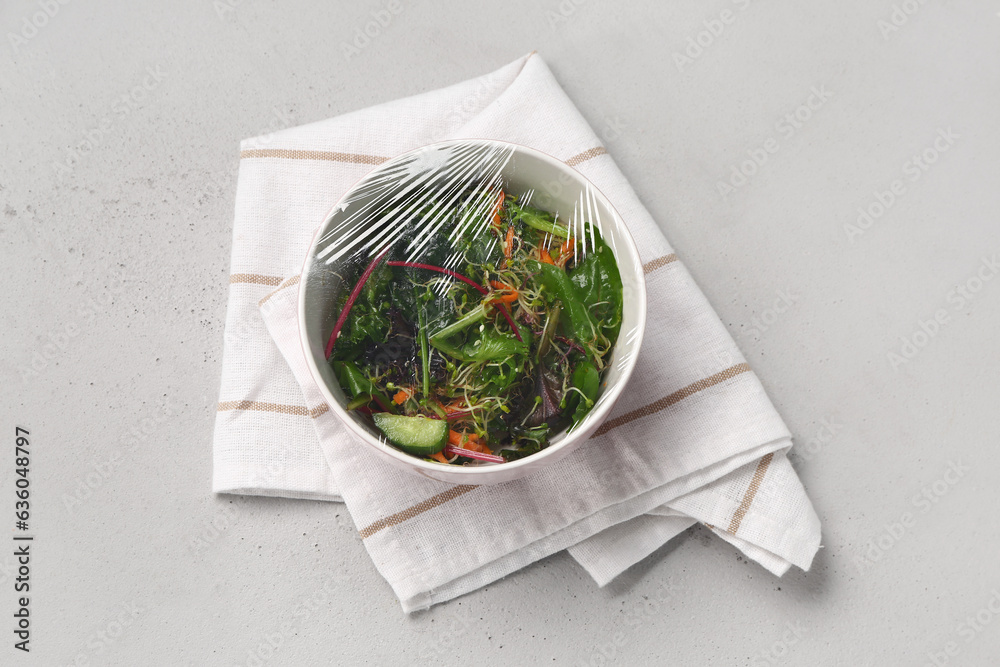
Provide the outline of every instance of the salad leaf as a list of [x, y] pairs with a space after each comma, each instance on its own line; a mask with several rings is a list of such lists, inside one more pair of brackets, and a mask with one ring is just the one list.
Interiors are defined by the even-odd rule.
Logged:
[[498, 395], [507, 392], [509, 388], [520, 380], [524, 372], [524, 366], [523, 359], [507, 359], [499, 362], [486, 364], [479, 370], [479, 379], [482, 384], [482, 392], [488, 395]]
[[623, 312], [622, 293], [623, 288], [620, 274], [613, 253], [604, 240], [599, 235], [595, 235], [595, 246], [579, 264], [568, 273], [569, 277], [576, 289], [577, 295], [609, 337], [616, 337], [621, 325]]
[[574, 370], [572, 377], [572, 386], [575, 390], [570, 393], [567, 402], [567, 408], [572, 410], [572, 422], [575, 427], [589, 412], [598, 396], [600, 380], [600, 375], [596, 367], [588, 360], [584, 359], [579, 362]]
[[530, 339], [517, 340], [513, 335], [502, 333], [493, 328], [485, 329], [480, 335], [472, 337], [463, 348], [463, 352], [469, 361], [486, 361], [504, 359], [520, 355], [527, 355], [529, 351]]
[[346, 387], [353, 397], [365, 394], [371, 394], [377, 391], [374, 385], [360, 369], [357, 365], [352, 362], [341, 362], [333, 364], [335, 371], [342, 385]]
[[[391, 323], [385, 316], [385, 312], [390, 302], [388, 287], [392, 278], [392, 271], [382, 263], [374, 269], [361, 291], [340, 331], [332, 356], [333, 360], [352, 360], [360, 356], [371, 343], [387, 343]], [[349, 295], [347, 290], [343, 290], [338, 308], [342, 310], [345, 306]]]
[[387, 288], [393, 277], [393, 271], [384, 263], [380, 263], [374, 270], [365, 284], [360, 295], [358, 303], [365, 304], [373, 307], [387, 299]]
[[564, 238], [570, 237], [570, 232], [568, 228], [557, 223], [552, 215], [547, 212], [537, 209], [512, 203], [511, 206], [514, 220], [523, 221], [526, 225], [543, 232]]
[[538, 272], [540, 282], [550, 295], [562, 303], [562, 320], [568, 336], [593, 356], [601, 356], [595, 349], [595, 343], [597, 336], [597, 327], [592, 316], [577, 293], [577, 289], [564, 270], [557, 266], [530, 259], [527, 263], [529, 270]]
[[517, 428], [512, 430], [512, 434], [523, 444], [517, 449], [502, 449], [499, 453], [508, 461], [514, 461], [529, 456], [542, 450], [548, 445], [547, 441], [550, 428], [547, 424], [532, 428]]

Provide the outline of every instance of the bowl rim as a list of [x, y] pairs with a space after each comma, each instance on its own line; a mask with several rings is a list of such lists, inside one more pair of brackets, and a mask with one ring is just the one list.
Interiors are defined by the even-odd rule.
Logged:
[[[423, 476], [436, 478], [435, 473], [469, 477], [468, 483], [475, 483], [475, 477], [493, 475], [500, 470], [507, 471], [543, 465], [545, 459], [587, 437], [605, 421], [630, 380], [637, 363], [644, 337], [647, 318], [647, 287], [638, 248], [624, 218], [604, 193], [576, 168], [548, 153], [522, 144], [495, 139], [471, 137], [445, 140], [416, 147], [398, 154], [368, 171], [350, 186], [330, 208], [315, 232], [303, 260], [298, 298], [297, 321], [299, 340], [311, 378], [317, 385], [330, 411], [334, 412], [348, 431], [368, 445], [396, 459], [403, 464], [418, 469]], [[317, 242], [322, 236], [321, 232], [337, 209], [371, 174], [414, 152], [451, 145], [468, 144], [498, 144], [512, 147], [515, 151], [529, 153], [563, 171], [569, 171], [585, 183], [615, 217], [615, 224], [620, 227], [637, 271], [638, 299], [641, 303], [632, 344], [635, 349], [615, 386], [608, 388], [603, 403], [588, 414], [573, 433], [567, 433], [562, 440], [534, 454], [503, 464], [472, 466], [455, 466], [429, 462], [398, 449], [377, 439], [352, 418], [335, 398], [320, 374], [315, 360], [309, 350], [309, 343], [304, 325], [305, 319], [306, 269], [314, 258]], [[616, 252], [616, 261], [622, 274], [620, 258]]]

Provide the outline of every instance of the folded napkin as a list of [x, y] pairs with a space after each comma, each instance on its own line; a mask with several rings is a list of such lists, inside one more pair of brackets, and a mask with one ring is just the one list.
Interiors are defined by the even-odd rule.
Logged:
[[[819, 521], [786, 456], [791, 436], [726, 330], [612, 160], [538, 55], [530, 54], [491, 74], [439, 90], [274, 134], [242, 143], [221, 390], [214, 440], [214, 491], [344, 501], [372, 558], [408, 613], [471, 591], [565, 548], [601, 586], [698, 521], [779, 577], [793, 564], [807, 570], [820, 543]], [[369, 169], [393, 156], [439, 139], [494, 138], [527, 145], [559, 157], [589, 178], [619, 210], [637, 243], [648, 282], [648, 324], [636, 371], [611, 416], [593, 438], [556, 465], [517, 481], [491, 486], [455, 486], [410, 475], [382, 462], [350, 437], [325, 404], [306, 367], [296, 323], [299, 272], [314, 232], [332, 205]]]

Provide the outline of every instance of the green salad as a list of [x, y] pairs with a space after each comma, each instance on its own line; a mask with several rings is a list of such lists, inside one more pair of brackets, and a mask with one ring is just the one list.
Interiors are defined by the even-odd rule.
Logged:
[[519, 459], [545, 449], [553, 435], [579, 424], [593, 407], [622, 322], [622, 280], [613, 254], [594, 224], [564, 225], [552, 214], [517, 201], [503, 192], [474, 190], [452, 203], [432, 201], [415, 214], [388, 245], [346, 262], [341, 274], [345, 284], [335, 310], [339, 315], [325, 352], [349, 401], [345, 408], [366, 414], [391, 444], [412, 455], [451, 466], [483, 461], [497, 463]]

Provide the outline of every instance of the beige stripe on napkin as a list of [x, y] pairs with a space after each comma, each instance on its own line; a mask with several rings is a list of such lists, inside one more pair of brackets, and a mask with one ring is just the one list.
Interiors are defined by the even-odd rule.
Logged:
[[276, 286], [280, 285], [283, 279], [278, 276], [271, 276], [258, 274], [240, 273], [236, 273], [231, 275], [229, 280], [230, 284], [257, 284], [269, 286]]
[[741, 503], [735, 512], [727, 532], [735, 535], [738, 531], [743, 519], [751, 506], [758, 491], [773, 457], [773, 454], [769, 453], [761, 458], [755, 471], [751, 481]]
[[296, 275], [287, 279], [279, 285], [277, 289], [268, 294], [258, 302], [258, 306], [262, 306], [266, 302], [282, 290], [299, 283], [301, 275]]
[[575, 166], [600, 155], [607, 154], [607, 150], [603, 147], [598, 146], [587, 150], [565, 160], [565, 164], [569, 166]]
[[752, 371], [747, 363], [740, 363], [704, 379], [698, 381], [652, 403], [605, 422], [597, 430], [592, 437], [597, 437], [606, 433], [612, 429], [640, 418], [648, 416], [667, 408], [696, 393], [744, 373]]
[[341, 152], [310, 150], [288, 149], [248, 149], [240, 152], [240, 159], [268, 158], [315, 160], [320, 160], [360, 164], [366, 164], [376, 166], [385, 162], [390, 158], [379, 156]]
[[648, 274], [670, 263], [677, 261], [678, 259], [676, 254], [672, 253], [650, 261], [643, 265], [643, 270], [644, 274]]
[[475, 485], [458, 485], [406, 509], [379, 520], [360, 530], [360, 534], [363, 539], [371, 536], [383, 529], [394, 526], [463, 495], [477, 488]]
[[[371, 165], [376, 166], [388, 161], [388, 157], [343, 152], [310, 150], [288, 149], [247, 149], [240, 152], [240, 159], [276, 158], [289, 159], [318, 160]], [[607, 153], [606, 149], [600, 145], [584, 151], [565, 160], [566, 165], [575, 166], [586, 161]]]
[[280, 404], [247, 400], [218, 402], [217, 412], [230, 411], [259, 411], [280, 413], [315, 418], [329, 410], [329, 406], [324, 403], [312, 409], [302, 406]]

